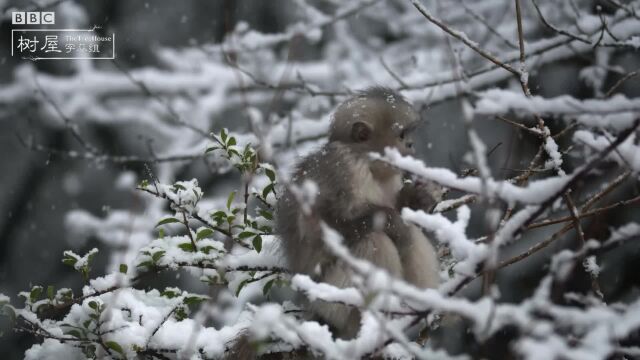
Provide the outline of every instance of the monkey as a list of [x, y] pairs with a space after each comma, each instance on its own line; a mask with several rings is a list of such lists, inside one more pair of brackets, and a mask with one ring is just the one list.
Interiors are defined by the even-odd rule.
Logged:
[[[292, 273], [306, 274], [317, 280], [342, 288], [352, 286], [348, 269], [333, 258], [325, 247], [320, 226], [320, 220], [340, 233], [352, 254], [388, 271], [391, 275], [421, 288], [436, 288], [439, 282], [438, 257], [428, 238], [415, 225], [402, 222], [400, 211], [403, 207], [427, 210], [437, 201], [432, 184], [403, 182], [402, 171], [380, 160], [372, 159], [370, 153], [382, 153], [386, 147], [395, 148], [404, 155], [415, 154], [411, 134], [419, 122], [419, 115], [405, 98], [393, 90], [382, 87], [372, 87], [358, 93], [338, 106], [333, 115], [326, 144], [300, 161], [296, 167], [289, 186], [285, 188], [277, 202], [275, 228], [280, 237]], [[340, 338], [354, 338], [360, 328], [360, 315], [357, 310], [343, 305], [312, 302], [310, 306], [314, 314], [334, 329]], [[310, 209], [304, 209], [295, 192], [295, 188], [308, 181], [315, 183], [316, 194]]]

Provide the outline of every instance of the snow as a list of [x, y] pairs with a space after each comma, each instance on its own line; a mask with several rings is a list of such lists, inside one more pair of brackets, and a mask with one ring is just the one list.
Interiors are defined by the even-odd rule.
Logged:
[[543, 115], [547, 114], [568, 119], [574, 119], [583, 124], [592, 127], [610, 127], [617, 130], [628, 128], [631, 122], [625, 115], [640, 112], [640, 99], [636, 98], [630, 99], [623, 95], [615, 95], [608, 99], [597, 99], [579, 100], [568, 95], [564, 95], [552, 98], [543, 98], [539, 96], [526, 97], [524, 94], [514, 91], [499, 89], [491, 89], [479, 93], [479, 98], [475, 109], [478, 114], [489, 115], [507, 114], [512, 111], [522, 115], [533, 114]]
[[544, 148], [550, 159], [546, 162], [545, 167], [555, 169], [559, 175], [563, 176], [567, 174], [564, 171], [561, 166], [563, 162], [562, 156], [559, 150], [558, 145], [550, 134], [550, 131], [545, 125], [544, 130]]
[[583, 264], [587, 272], [595, 277], [597, 277], [600, 273], [601, 269], [599, 265], [597, 264], [597, 260], [595, 256], [590, 256], [585, 259], [585, 260]]
[[[189, 181], [179, 181], [172, 185], [166, 184], [157, 184], [160, 195], [165, 196], [172, 202], [172, 207], [176, 212], [177, 216], [183, 213], [190, 214], [197, 213], [199, 210], [197, 204], [203, 196], [203, 192], [198, 185], [197, 179], [193, 179]], [[154, 185], [148, 185], [147, 188], [151, 190], [155, 189]]]
[[129, 285], [129, 280], [125, 274], [119, 273], [112, 273], [102, 277], [98, 277], [90, 280], [89, 283], [90, 287], [86, 287], [82, 292], [86, 295], [90, 295], [97, 292], [101, 292], [105, 291], [114, 287], [125, 287]]
[[80, 349], [75, 347], [64, 344], [57, 340], [51, 339], [45, 339], [42, 344], [36, 344], [26, 351], [24, 355], [24, 360], [56, 360], [60, 359], [79, 360], [85, 360], [86, 358]]
[[442, 243], [448, 245], [451, 250], [454, 257], [459, 260], [463, 260], [474, 254], [484, 252], [485, 244], [477, 244], [469, 240], [466, 235], [465, 231], [470, 219], [470, 209], [466, 206], [461, 206], [457, 211], [458, 220], [452, 223], [445, 217], [440, 214], [428, 214], [421, 210], [416, 211], [406, 208], [402, 210], [402, 215], [403, 219], [414, 223], [427, 230], [434, 232], [437, 240]]
[[318, 299], [330, 302], [337, 302], [349, 304], [357, 306], [361, 305], [365, 302], [361, 294], [354, 288], [337, 289], [331, 285], [315, 282], [309, 277], [305, 275], [295, 275], [291, 280], [293, 289], [304, 292], [309, 299], [309, 300], [313, 301]]
[[[445, 187], [477, 194], [482, 193], [483, 189], [482, 179], [475, 177], [469, 177], [461, 178], [451, 171], [444, 168], [440, 168], [426, 167], [423, 161], [402, 155], [396, 149], [386, 149], [384, 156], [379, 158], [401, 169], [437, 183]], [[555, 194], [570, 180], [570, 176], [565, 176], [561, 177], [552, 177], [540, 180], [532, 181], [525, 187], [517, 186], [507, 181], [500, 181], [489, 179], [486, 182], [486, 192], [488, 196], [501, 199], [511, 204], [516, 202], [533, 205], [542, 203]]]
[[475, 199], [475, 195], [468, 194], [468, 195], [461, 196], [460, 198], [445, 200], [439, 202], [436, 206], [433, 211], [434, 213], [438, 213], [443, 212], [449, 209], [456, 207], [460, 204], [462, 204], [466, 203], [472, 199]]
[[[608, 158], [616, 162], [621, 166], [628, 166], [636, 172], [640, 171], [640, 146], [636, 145], [636, 135], [632, 134], [613, 151], [608, 156]], [[613, 137], [609, 135], [596, 135], [591, 132], [584, 130], [579, 130], [574, 133], [574, 139], [577, 143], [581, 143], [596, 151], [600, 151], [610, 146]]]
[[75, 270], [80, 270], [89, 265], [90, 258], [97, 254], [99, 250], [97, 248], [93, 248], [87, 253], [83, 256], [80, 256], [69, 250], [65, 251], [64, 254], [65, 256], [68, 255], [73, 257], [77, 259], [73, 266]]

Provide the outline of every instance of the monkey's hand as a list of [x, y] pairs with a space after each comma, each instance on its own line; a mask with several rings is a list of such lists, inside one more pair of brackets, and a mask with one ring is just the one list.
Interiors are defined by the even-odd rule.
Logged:
[[444, 191], [442, 187], [430, 181], [414, 181], [416, 182], [406, 183], [398, 194], [397, 201], [397, 209], [400, 210], [404, 207], [408, 207], [414, 210], [422, 210], [427, 212], [431, 210], [434, 205], [441, 201]]
[[394, 242], [399, 241], [407, 236], [407, 227], [402, 219], [398, 210], [394, 208], [370, 204], [364, 211], [354, 218], [350, 219], [337, 219], [333, 224], [334, 228], [340, 232], [345, 237], [346, 241], [352, 243], [360, 241], [366, 238], [372, 232], [385, 232]]

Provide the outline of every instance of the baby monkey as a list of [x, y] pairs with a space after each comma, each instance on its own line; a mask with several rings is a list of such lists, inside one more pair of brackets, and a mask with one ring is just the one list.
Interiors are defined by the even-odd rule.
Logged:
[[[350, 270], [334, 258], [325, 247], [319, 220], [341, 233], [352, 254], [385, 269], [392, 275], [422, 288], [438, 287], [438, 258], [430, 242], [416, 226], [402, 222], [399, 211], [404, 207], [429, 210], [436, 201], [432, 185], [404, 183], [402, 171], [382, 161], [372, 159], [370, 153], [382, 153], [386, 147], [394, 148], [406, 155], [414, 153], [411, 133], [418, 124], [419, 116], [406, 99], [392, 90], [381, 87], [372, 87], [358, 94], [341, 104], [334, 113], [327, 144], [300, 161], [291, 182], [298, 186], [309, 179], [317, 185], [317, 193], [310, 211], [305, 212], [291, 189], [286, 189], [277, 204], [276, 223], [292, 272], [306, 274], [317, 280], [343, 288], [352, 286]], [[353, 338], [359, 330], [360, 318], [359, 310], [341, 305], [316, 302], [310, 305], [312, 312], [334, 328], [338, 337]]]

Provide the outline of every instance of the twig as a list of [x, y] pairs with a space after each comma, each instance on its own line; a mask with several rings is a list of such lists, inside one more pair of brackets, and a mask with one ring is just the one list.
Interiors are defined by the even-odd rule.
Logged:
[[75, 125], [72, 120], [67, 117], [62, 110], [58, 105], [49, 95], [42, 87], [37, 77], [34, 77], [34, 82], [40, 93], [45, 100], [53, 107], [55, 111], [58, 115], [63, 121], [66, 128], [73, 136], [82, 147], [89, 153], [95, 155], [99, 153], [96, 148], [92, 146], [83, 139]]
[[380, 61], [382, 65], [385, 69], [398, 83], [401, 87], [402, 88], [408, 88], [408, 86], [402, 79], [402, 78], [393, 71], [384, 60], [383, 56], [380, 56]]
[[213, 53], [229, 51], [233, 52], [248, 51], [254, 51], [275, 46], [290, 41], [294, 38], [303, 34], [307, 34], [316, 29], [324, 28], [358, 13], [363, 10], [380, 2], [382, 0], [364, 0], [357, 2], [345, 2], [346, 6], [339, 8], [333, 16], [325, 18], [313, 23], [305, 25], [301, 27], [296, 27], [285, 33], [277, 34], [277, 36], [272, 36], [272, 39], [255, 44], [239, 44], [234, 47], [227, 43], [219, 44], [205, 51]]
[[542, 132], [538, 129], [534, 128], [530, 128], [524, 125], [511, 120], [503, 116], [497, 114], [496, 118], [517, 128], [521, 129], [538, 137], [542, 136]]
[[183, 221], [182, 224], [186, 227], [187, 233], [193, 247], [193, 252], [196, 252], [197, 250], [197, 246], [193, 237], [186, 214], [186, 212], [182, 212], [183, 217]]
[[154, 329], [148, 338], [145, 345], [145, 348], [148, 348], [150, 341], [164, 324], [171, 316], [182, 304], [180, 301], [177, 305], [172, 308], [170, 312], [166, 314], [166, 315], [162, 320]]
[[522, 73], [510, 65], [498, 59], [498, 58], [487, 51], [480, 48], [463, 33], [457, 30], [451, 28], [435, 17], [417, 0], [411, 0], [414, 7], [428, 20], [437, 26], [445, 32], [463, 43], [477, 53], [498, 66], [519, 77]]
[[[640, 196], [637, 196], [630, 199], [620, 201], [610, 205], [585, 212], [581, 212], [578, 216], [579, 219], [582, 219], [594, 216], [612, 210], [622, 207], [640, 202]], [[548, 226], [556, 224], [564, 223], [572, 220], [572, 216], [567, 216], [555, 219], [547, 220], [531, 224], [527, 228], [527, 230]]]
[[569, 32], [558, 28], [552, 25], [546, 20], [541, 11], [536, 1], [532, 0], [532, 2], [537, 12], [539, 18], [544, 25], [550, 29], [555, 32], [569, 37], [575, 40], [591, 45], [591, 41]]
[[528, 75], [524, 76], [525, 74], [525, 64], [526, 58], [524, 36], [522, 26], [522, 18], [520, 4], [520, 0], [515, 0], [516, 10], [517, 30], [518, 36], [520, 68], [519, 76], [519, 80], [521, 84], [522, 88], [524, 92], [527, 97], [531, 96], [530, 90], [528, 86]]
[[604, 96], [607, 98], [611, 96], [624, 82], [637, 76], [640, 74], [640, 70], [636, 70], [627, 74], [620, 79], [606, 92]]
[[[523, 226], [514, 231], [513, 237], [517, 237], [541, 214], [550, 206], [554, 203], [557, 198], [562, 195], [595, 166], [599, 162], [603, 159], [619, 145], [627, 139], [632, 134], [633, 134], [640, 124], [640, 118], [631, 127], [621, 132], [613, 142], [585, 165], [576, 171], [570, 180], [558, 191], [553, 195], [548, 198], [539, 206], [538, 210], [534, 212], [523, 222]], [[568, 224], [545, 240], [538, 243], [522, 253], [499, 263], [495, 268], [495, 270], [501, 269], [520, 261], [528, 257], [552, 243], [569, 230], [573, 228], [573, 224]], [[476, 273], [465, 278], [449, 293], [454, 295], [476, 278], [485, 274], [486, 270], [481, 267]], [[587, 210], [595, 201], [593, 199], [584, 205], [581, 211]]]
[[[199, 221], [204, 225], [227, 236], [231, 237], [233, 235], [227, 230], [219, 227], [202, 218], [201, 216], [195, 213], [190, 214], [190, 216], [195, 219]], [[160, 191], [155, 191], [140, 187], [138, 187], [136, 189], [149, 193], [155, 196], [160, 197], [168, 201], [176, 207], [180, 209], [184, 212], [187, 210], [170, 198], [165, 194], [158, 192]]]
[[517, 50], [518, 46], [498, 32], [490, 23], [479, 14], [471, 8], [466, 5], [465, 1], [460, 1], [460, 3], [465, 10], [475, 19], [483, 25], [490, 33], [495, 35], [499, 38], [509, 47]]
[[636, 17], [634, 18], [640, 19], [640, 15], [637, 14], [635, 10], [632, 6], [626, 6], [621, 3], [617, 0], [605, 0], [608, 2], [621, 9], [631, 16]]
[[131, 75], [129, 71], [122, 66], [114, 59], [112, 61], [116, 68], [124, 74], [126, 78], [139, 88], [145, 95], [155, 100], [164, 107], [175, 123], [191, 130], [198, 134], [204, 138], [209, 138], [209, 134], [205, 131], [195, 126], [188, 123], [181, 119], [180, 115], [174, 110], [172, 106], [149, 89], [144, 82], [136, 79]]
[[[565, 201], [573, 222], [573, 226], [576, 231], [581, 247], [584, 247], [586, 243], [583, 230], [580, 221], [580, 217], [572, 199], [570, 191], [567, 191], [564, 196]], [[604, 300], [604, 296], [599, 285], [597, 275], [591, 271], [587, 270], [588, 273], [591, 279], [591, 286], [594, 293], [597, 296], [602, 300]]]
[[632, 134], [633, 134], [640, 124], [640, 119], [636, 119], [633, 125], [621, 132], [615, 140], [606, 148], [588, 162], [587, 164], [576, 170], [569, 180], [565, 183], [563, 187], [553, 195], [545, 200], [541, 205], [538, 210], [528, 217], [524, 224], [525, 226], [517, 230], [514, 236], [518, 235], [530, 224], [549, 207], [555, 202], [555, 200], [568, 190], [593, 168], [598, 163], [605, 158]]

